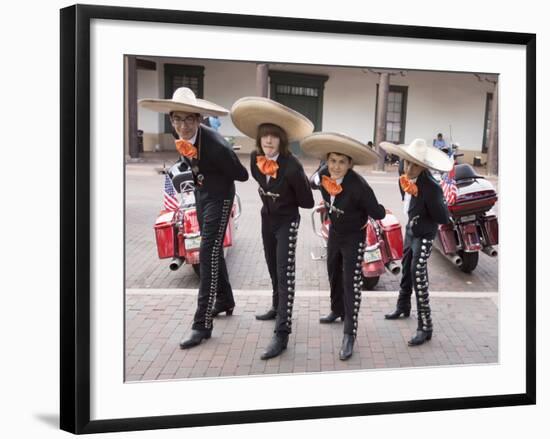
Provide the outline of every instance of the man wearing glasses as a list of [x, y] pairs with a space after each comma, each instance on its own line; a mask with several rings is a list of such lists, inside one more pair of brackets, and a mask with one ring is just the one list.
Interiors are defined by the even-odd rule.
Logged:
[[180, 155], [179, 163], [187, 165], [192, 171], [195, 184], [195, 192], [197, 215], [201, 232], [200, 259], [200, 281], [197, 307], [190, 336], [180, 342], [180, 348], [186, 349], [196, 346], [211, 336], [213, 326], [212, 321], [217, 314], [224, 311], [230, 314], [235, 304], [223, 253], [223, 240], [231, 211], [235, 194], [235, 180], [244, 181], [248, 180], [248, 172], [225, 139], [213, 129], [201, 124], [202, 117], [228, 115], [228, 110], [211, 102], [197, 98], [189, 88], [181, 87], [175, 91], [172, 99], [144, 99], [139, 102], [144, 108], [169, 114], [172, 126], [177, 136], [176, 147]]

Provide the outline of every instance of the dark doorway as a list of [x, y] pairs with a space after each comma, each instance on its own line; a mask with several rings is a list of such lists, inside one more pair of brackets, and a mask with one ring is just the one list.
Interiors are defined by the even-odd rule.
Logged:
[[[314, 126], [314, 131], [322, 131], [322, 117], [324, 85], [329, 76], [321, 75], [313, 75], [300, 73], [277, 71], [270, 71], [270, 95], [272, 99], [297, 111], [305, 116], [313, 122]], [[298, 142], [293, 142], [290, 146], [293, 154], [300, 155], [301, 153]]]

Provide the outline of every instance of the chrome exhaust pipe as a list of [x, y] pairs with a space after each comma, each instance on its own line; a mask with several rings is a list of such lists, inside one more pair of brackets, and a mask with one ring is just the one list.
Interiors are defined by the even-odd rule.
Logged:
[[385, 266], [388, 271], [392, 274], [394, 275], [398, 275], [401, 271], [401, 268], [399, 264], [398, 264], [394, 261], [389, 261]]
[[491, 246], [487, 246], [482, 248], [482, 251], [486, 254], [491, 257], [495, 257], [498, 255], [498, 251], [494, 248]]
[[454, 254], [448, 254], [448, 255], [442, 252], [440, 253], [447, 258], [449, 260], [455, 265], [457, 266], [461, 266], [462, 264], [462, 260], [458, 255]]
[[169, 267], [171, 271], [175, 271], [179, 269], [179, 267], [183, 264], [184, 260], [183, 258], [174, 257], [171, 262], [169, 266]]

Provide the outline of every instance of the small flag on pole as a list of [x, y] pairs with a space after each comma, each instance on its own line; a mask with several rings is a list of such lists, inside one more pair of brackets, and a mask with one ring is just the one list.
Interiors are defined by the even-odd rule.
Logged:
[[164, 189], [163, 193], [164, 195], [164, 209], [171, 211], [177, 210], [179, 208], [179, 204], [176, 193], [175, 189], [170, 178], [168, 174], [165, 174]]
[[455, 171], [453, 166], [453, 169], [445, 175], [441, 182], [441, 186], [443, 190], [444, 196], [448, 206], [454, 205], [456, 201], [457, 197], [457, 187], [455, 177]]

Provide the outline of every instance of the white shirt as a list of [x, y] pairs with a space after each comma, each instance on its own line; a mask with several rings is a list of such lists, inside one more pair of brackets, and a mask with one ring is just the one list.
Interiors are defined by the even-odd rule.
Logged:
[[[277, 161], [278, 157], [279, 157], [279, 153], [271, 157], [266, 155], [265, 156], [266, 158], [270, 160]], [[266, 175], [266, 181], [268, 184], [271, 177], [268, 175]]]
[[[405, 194], [403, 202], [403, 208], [405, 215], [409, 216], [408, 215], [408, 212], [412, 195], [406, 192], [405, 193]], [[415, 179], [410, 179], [411, 182], [416, 183], [417, 178], [413, 178]]]
[[[335, 180], [337, 184], [341, 184], [343, 180], [344, 177], [342, 177], [340, 178]], [[333, 205], [335, 198], [335, 197], [336, 196], [332, 195], [331, 194], [330, 201], [331, 199], [330, 204]]]

